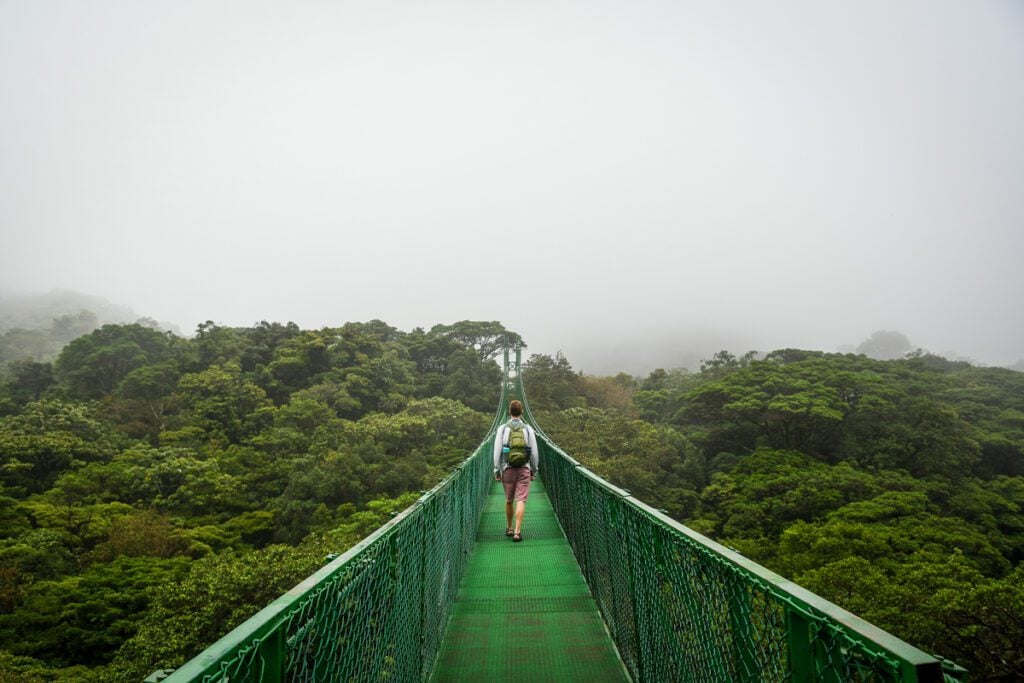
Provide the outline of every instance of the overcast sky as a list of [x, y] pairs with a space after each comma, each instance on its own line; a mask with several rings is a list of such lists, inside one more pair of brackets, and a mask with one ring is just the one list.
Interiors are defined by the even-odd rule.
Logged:
[[532, 350], [592, 359], [603, 349], [721, 343], [737, 352], [791, 346], [832, 350], [882, 329], [901, 330], [915, 344], [1002, 365], [1024, 357], [1024, 3], [1019, 0], [933, 0], [706, 2], [630, 0], [286, 2], [0, 0], [0, 289], [26, 292], [70, 288], [107, 298], [190, 331], [204, 319], [245, 326], [266, 318], [313, 327], [379, 318], [402, 329], [467, 319], [499, 320], [524, 335]]

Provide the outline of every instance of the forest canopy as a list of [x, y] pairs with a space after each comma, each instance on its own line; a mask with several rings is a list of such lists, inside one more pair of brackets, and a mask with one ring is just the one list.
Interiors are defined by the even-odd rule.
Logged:
[[[204, 322], [188, 340], [144, 324], [108, 324], [66, 341], [54, 359], [16, 366], [0, 389], [0, 680], [140, 680], [155, 669], [179, 665], [321, 566], [325, 555], [349, 548], [439, 480], [474, 449], [486, 432], [498, 399], [501, 372], [495, 360], [504, 338], [522, 340], [497, 322], [466, 321], [405, 332], [377, 320], [315, 330], [266, 321], [245, 329]], [[718, 352], [696, 372], [658, 369], [644, 377], [582, 375], [564, 355], [533, 354], [524, 364], [524, 380], [537, 421], [558, 444], [599, 474], [687, 524], [895, 634], [972, 669], [972, 680], [1010, 680], [1024, 661], [1024, 375], [917, 352], [886, 362], [861, 355], [782, 349], [767, 354]]]
[[737, 357], [725, 350], [706, 360], [699, 372], [655, 370], [645, 378], [591, 377], [574, 372], [565, 357], [533, 357], [525, 364], [524, 379], [537, 420], [556, 443], [597, 473], [690, 526], [926, 651], [951, 659], [971, 670], [971, 680], [1018, 680], [1024, 661], [1024, 374], [1007, 369], [983, 368], [917, 351], [887, 362], [858, 355], [785, 349]]
[[179, 665], [319, 567], [327, 554], [347, 549], [417, 497], [473, 451], [487, 431], [499, 396], [501, 372], [494, 359], [505, 337], [519, 338], [498, 323], [467, 321], [404, 332], [377, 320], [315, 330], [266, 321], [245, 329], [203, 322], [189, 340], [144, 324], [107, 324], [67, 341], [53, 360], [15, 363], [0, 392], [0, 680], [140, 680], [156, 669]]

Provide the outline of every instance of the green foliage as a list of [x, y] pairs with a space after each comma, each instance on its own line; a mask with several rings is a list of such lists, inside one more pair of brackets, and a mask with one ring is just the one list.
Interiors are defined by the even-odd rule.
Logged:
[[174, 391], [182, 374], [176, 361], [167, 361], [159, 364], [143, 366], [129, 372], [117, 387], [116, 394], [122, 402], [114, 404], [121, 429], [134, 437], [153, 437], [165, 428], [164, 417]]
[[92, 462], [102, 461], [108, 457], [120, 443], [107, 425], [99, 421], [92, 407], [53, 400], [46, 400], [28, 404], [20, 413], [0, 419], [0, 481], [8, 493], [19, 497], [45, 491], [51, 487], [62, 472]]
[[[1024, 545], [1024, 375], [1001, 369], [980, 368], [918, 352], [888, 363], [861, 356], [783, 349], [766, 355], [719, 353], [703, 363], [700, 374], [655, 370], [632, 393], [632, 407], [607, 396], [615, 378], [572, 378], [568, 363], [540, 357], [533, 379], [527, 374], [529, 396], [548, 435], [594, 471], [759, 562], [924, 649], [953, 658], [971, 670], [972, 680], [1016, 680], [1024, 646], [1021, 575]], [[614, 410], [583, 410], [577, 406], [603, 403]], [[674, 437], [690, 445], [673, 453]]]
[[284, 492], [277, 504], [277, 539], [294, 542], [308, 534], [313, 527], [313, 514], [322, 504], [329, 513], [348, 505], [364, 505], [376, 495], [398, 496], [405, 491], [429, 488], [476, 447], [480, 435], [485, 433], [489, 424], [487, 416], [469, 409], [460, 403], [440, 398], [412, 401], [403, 412], [392, 415], [380, 413], [371, 414], [356, 422], [343, 422], [339, 426], [335, 443], [313, 446], [316, 454], [304, 459], [303, 465], [294, 469]]
[[270, 546], [262, 550], [239, 554], [228, 552], [203, 558], [192, 563], [186, 576], [173, 581], [163, 581], [153, 595], [151, 605], [142, 615], [136, 631], [120, 648], [110, 671], [123, 680], [140, 680], [156, 669], [177, 667], [282, 594], [318, 568], [326, 553], [325, 547], [311, 543], [301, 548]]
[[[797, 450], [827, 462], [847, 460], [865, 468], [905, 470], [917, 476], [959, 477], [964, 471], [978, 471], [983, 463], [977, 428], [963, 419], [958, 409], [963, 403], [950, 401], [951, 378], [930, 369], [916, 370], [915, 360], [886, 364], [854, 356], [815, 356], [788, 351], [748, 365], [678, 396], [675, 423], [694, 433], [711, 458], [721, 452], [746, 453], [761, 447]], [[988, 416], [995, 411], [975, 404], [974, 409]], [[1001, 445], [1013, 448], [1015, 442], [1007, 439]]]
[[706, 383], [687, 394], [677, 419], [685, 424], [709, 427], [708, 446], [716, 450], [751, 450], [760, 446], [778, 449], [792, 449], [814, 454], [833, 449], [839, 438], [839, 430], [849, 408], [838, 389], [806, 371], [799, 364], [781, 365], [770, 362], [756, 362], [747, 367], [731, 372], [719, 380]]
[[454, 350], [447, 360], [446, 379], [440, 393], [442, 397], [458, 401], [469, 407], [482, 412], [493, 411], [499, 397], [502, 372], [498, 365], [489, 359], [481, 360], [472, 349]]
[[[49, 386], [53, 380], [49, 362], [55, 358], [66, 343], [79, 336], [88, 333], [98, 326], [97, 316], [92, 311], [80, 310], [75, 313], [61, 315], [47, 319], [36, 311], [26, 315], [27, 311], [11, 316], [11, 311], [3, 311], [5, 320], [0, 320], [0, 380], [7, 379], [11, 382], [7, 389], [14, 399], [22, 403], [41, 399], [41, 391]], [[20, 324], [4, 325], [12, 318]], [[0, 308], [6, 308], [2, 305], [8, 302], [0, 302]]]
[[64, 348], [54, 364], [61, 384], [68, 396], [75, 399], [96, 399], [112, 393], [132, 370], [148, 365], [159, 364], [175, 358], [177, 344], [175, 336], [136, 324], [126, 325], [106, 325], [87, 335], [77, 338]]
[[[493, 358], [507, 332], [500, 324], [465, 321], [406, 334], [378, 320], [310, 331], [294, 325], [262, 322], [249, 329], [202, 323], [194, 339], [184, 340], [140, 324], [81, 328], [90, 320], [70, 317], [55, 321], [48, 337], [68, 343], [52, 366], [37, 355], [7, 366], [0, 398], [0, 680], [138, 680], [162, 664], [178, 664], [311, 572], [328, 550], [342, 551], [442, 478], [475, 447], [486, 430], [498, 396], [501, 373]], [[12, 330], [3, 341], [14, 342], [21, 333]], [[295, 547], [269, 545], [282, 539]]]
[[754, 351], [750, 351], [737, 359], [733, 354], [726, 350], [721, 350], [708, 359], [701, 360], [700, 375], [706, 379], [720, 379], [739, 369], [748, 367], [758, 354]]
[[[325, 553], [343, 551], [439, 480], [477, 445], [496, 402], [500, 372], [494, 358], [507, 331], [499, 323], [466, 321], [405, 333], [378, 320], [312, 331], [273, 322], [237, 329], [203, 322], [192, 340], [181, 339], [138, 325], [109, 325], [70, 342], [52, 367], [38, 358], [9, 366], [0, 395], [0, 680], [139, 680], [156, 668], [178, 665], [318, 567]], [[554, 441], [613, 483], [899, 635], [970, 666], [975, 679], [1009, 679], [1020, 667], [1024, 546], [1024, 374], [915, 353], [895, 362], [787, 348], [764, 355], [718, 352], [696, 372], [655, 370], [646, 378], [584, 376], [561, 354], [532, 356], [522, 367], [531, 406]], [[70, 338], [79, 330], [71, 319], [54, 324], [53, 333]]]
[[174, 398], [183, 408], [176, 418], [179, 428], [160, 434], [161, 441], [184, 444], [207, 442], [221, 447], [240, 442], [247, 435], [254, 432], [259, 418], [258, 409], [271, 406], [264, 390], [243, 377], [238, 364], [231, 363], [223, 365], [214, 365], [200, 372], [185, 374], [178, 383]]
[[461, 321], [451, 325], [436, 325], [430, 329], [430, 336], [440, 339], [451, 340], [464, 349], [475, 351], [482, 362], [495, 358], [501, 351], [505, 342], [511, 347], [522, 343], [521, 337], [516, 333], [506, 330], [502, 324], [496, 321], [485, 322], [469, 321]]
[[587, 406], [604, 409], [612, 409], [630, 415], [635, 415], [634, 396], [638, 383], [634, 378], [624, 372], [612, 377], [600, 377], [581, 375], [577, 378], [578, 391], [584, 397]]
[[26, 531], [0, 542], [0, 614], [10, 614], [23, 604], [27, 593], [35, 582], [56, 580], [74, 570], [74, 558], [61, 533], [50, 529], [35, 529]]
[[312, 332], [303, 332], [290, 337], [276, 348], [272, 360], [267, 366], [267, 371], [274, 381], [273, 385], [274, 395], [281, 399], [300, 389], [307, 388], [312, 385], [315, 378], [331, 368], [331, 357], [329, 347], [330, 340], [324, 335]]
[[151, 593], [156, 586], [175, 581], [183, 576], [188, 561], [181, 558], [166, 560], [152, 558], [120, 557], [108, 564], [93, 565], [80, 574], [50, 581], [37, 581], [26, 590], [18, 608], [9, 614], [0, 614], [0, 640], [8, 644], [8, 652], [48, 661], [57, 666], [68, 666], [75, 663], [95, 666], [109, 661], [124, 642], [134, 634], [148, 607]]
[[3, 332], [0, 336], [0, 362], [22, 361], [39, 362], [54, 357], [61, 347], [59, 341], [51, 339], [44, 331], [15, 328]]
[[627, 489], [639, 498], [678, 517], [690, 517], [697, 503], [697, 491], [705, 485], [703, 455], [683, 434], [666, 425], [653, 425], [610, 410], [574, 408], [550, 416], [545, 425], [546, 432], [561, 446], [598, 474], [616, 485]]
[[523, 383], [533, 409], [540, 411], [551, 411], [583, 406], [583, 397], [579, 395], [577, 382], [578, 378], [567, 358], [559, 351], [553, 359], [550, 355], [535, 354], [523, 363]]
[[4, 387], [4, 392], [9, 399], [17, 404], [23, 404], [41, 399], [45, 391], [53, 385], [55, 381], [51, 362], [41, 363], [30, 361], [15, 361], [8, 364], [8, 371], [9, 379]]
[[667, 422], [678, 408], [676, 397], [700, 385], [703, 375], [698, 375], [683, 369], [676, 369], [668, 372], [660, 368], [651, 372], [649, 376], [641, 382], [639, 388], [633, 395], [634, 406], [642, 418], [650, 422]]
[[849, 503], [879, 494], [886, 485], [913, 486], [911, 481], [881, 481], [867, 472], [859, 471], [844, 463], [833, 466], [818, 462], [798, 452], [761, 449], [743, 459], [729, 472], [716, 473], [702, 493], [702, 516], [700, 527], [714, 536], [736, 541], [740, 539], [777, 541], [781, 531], [794, 522], [815, 520]]

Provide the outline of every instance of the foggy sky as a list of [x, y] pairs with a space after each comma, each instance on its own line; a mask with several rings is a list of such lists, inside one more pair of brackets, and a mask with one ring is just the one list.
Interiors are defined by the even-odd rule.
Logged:
[[404, 330], [463, 319], [498, 320], [524, 335], [532, 351], [565, 350], [571, 359], [597, 359], [598, 350], [703, 344], [735, 350], [855, 345], [877, 329], [899, 329], [915, 344], [1002, 365], [1024, 356], [1024, 4], [1016, 0], [884, 0], [849, 2], [524, 1], [214, 2], [0, 0], [0, 289], [24, 292], [68, 288], [99, 295], [190, 331], [206, 319], [234, 325], [293, 320], [306, 328], [379, 318]]

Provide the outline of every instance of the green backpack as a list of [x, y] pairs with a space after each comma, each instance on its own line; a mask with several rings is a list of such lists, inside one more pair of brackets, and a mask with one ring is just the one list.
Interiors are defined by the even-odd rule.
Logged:
[[509, 425], [508, 430], [507, 444], [508, 450], [508, 458], [507, 462], [510, 467], [522, 467], [526, 465], [528, 461], [527, 450], [527, 442], [525, 426], [521, 424], [517, 426]]

